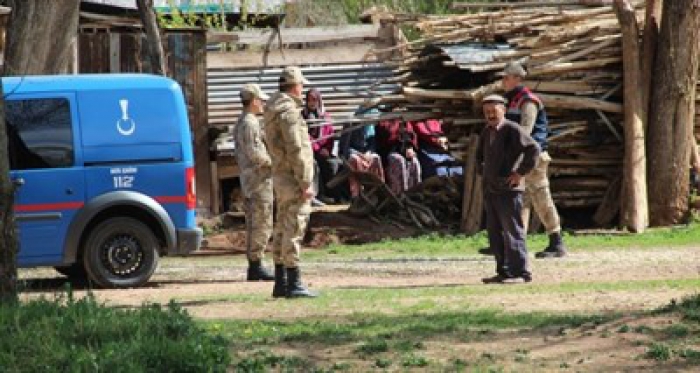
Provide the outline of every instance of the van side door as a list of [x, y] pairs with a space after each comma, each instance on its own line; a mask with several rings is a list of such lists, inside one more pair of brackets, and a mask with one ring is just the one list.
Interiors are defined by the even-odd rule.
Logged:
[[10, 95], [5, 101], [8, 144], [11, 172], [11, 177], [16, 186], [14, 211], [19, 231], [20, 249], [18, 260], [20, 266], [55, 265], [63, 264], [63, 250], [66, 233], [71, 221], [77, 212], [84, 204], [85, 192], [83, 168], [80, 164], [80, 145], [78, 118], [75, 95], [71, 93], [52, 93], [39, 96], [33, 95]]

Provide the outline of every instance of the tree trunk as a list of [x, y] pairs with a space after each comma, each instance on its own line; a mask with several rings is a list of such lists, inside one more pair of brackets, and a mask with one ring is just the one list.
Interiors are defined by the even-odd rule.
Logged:
[[632, 232], [641, 233], [648, 225], [648, 208], [646, 170], [645, 141], [643, 123], [644, 109], [642, 91], [638, 88], [641, 83], [641, 76], [639, 30], [633, 7], [627, 0], [616, 0], [615, 8], [622, 32], [624, 72], [624, 144], [624, 159], [621, 210], [621, 224]]
[[689, 175], [690, 139], [694, 125], [696, 86], [700, 47], [698, 40], [700, 36], [700, 8], [695, 0], [664, 1], [661, 27], [658, 40], [653, 80], [654, 89], [651, 95], [651, 106], [649, 126], [649, 196], [651, 225], [661, 226], [679, 223], [686, 217], [689, 206]]
[[[79, 0], [44, 1], [40, 0], [14, 0], [9, 3], [12, 9], [7, 29], [5, 57], [2, 76], [48, 74], [67, 72], [73, 58], [72, 44], [76, 42], [79, 10]], [[0, 84], [0, 149], [5, 155], [0, 157], [0, 302], [13, 301], [17, 299], [17, 290], [16, 286], [17, 274], [16, 261], [18, 246], [13, 210], [14, 200], [14, 186], [10, 177], [10, 168], [8, 156], [8, 140], [6, 134], [4, 95]]]
[[[17, 292], [16, 285], [17, 275], [16, 258], [18, 250], [13, 210], [14, 202], [14, 190], [9, 171], [9, 157], [3, 155], [0, 159], [0, 303], [4, 303], [16, 301], [17, 297]], [[0, 84], [0, 147], [7, 155], [8, 143], [5, 125], [5, 113], [4, 96], [2, 84]]]
[[657, 42], [661, 17], [661, 8], [663, 0], [647, 0], [644, 27], [642, 49], [642, 80], [641, 84], [642, 90], [642, 99], [644, 107], [644, 114], [643, 121], [645, 133], [648, 126], [650, 107], [650, 102], [652, 87], [652, 77], [655, 58], [656, 54]]
[[12, 9], [10, 24], [7, 31], [7, 47], [5, 51], [5, 59], [4, 76], [11, 76], [68, 73], [73, 59], [73, 51], [72, 44], [77, 42], [77, 35], [79, 8], [80, 0], [64, 0], [56, 1], [34, 0], [11, 0], [10, 5]]
[[155, 12], [153, 6], [153, 0], [137, 0], [137, 3], [141, 19], [146, 35], [148, 47], [151, 72], [158, 75], [166, 75], [166, 70], [164, 52]]

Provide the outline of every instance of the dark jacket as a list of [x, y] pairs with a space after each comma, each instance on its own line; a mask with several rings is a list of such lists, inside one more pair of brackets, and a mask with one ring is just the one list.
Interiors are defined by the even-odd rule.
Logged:
[[[485, 192], [494, 193], [500, 193], [510, 191], [524, 191], [523, 182], [516, 186], [510, 186], [507, 182], [508, 177], [514, 172], [522, 176], [526, 175], [535, 167], [540, 151], [538, 144], [515, 122], [505, 120], [496, 131], [487, 125], [482, 131], [476, 154], [477, 170], [482, 176], [483, 187]], [[490, 141], [491, 133], [495, 131], [493, 141]]]

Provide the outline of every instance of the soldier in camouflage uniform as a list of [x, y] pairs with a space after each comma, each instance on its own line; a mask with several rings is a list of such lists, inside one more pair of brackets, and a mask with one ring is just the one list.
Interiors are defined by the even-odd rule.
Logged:
[[526, 231], [530, 216], [530, 211], [533, 206], [549, 236], [549, 245], [542, 251], [535, 254], [536, 258], [549, 258], [562, 257], [567, 254], [562, 240], [560, 219], [550, 191], [548, 175], [548, 167], [551, 159], [547, 151], [548, 122], [544, 107], [540, 99], [521, 83], [526, 74], [525, 70], [519, 63], [509, 63], [505, 68], [502, 82], [508, 104], [506, 118], [522, 125], [541, 148], [541, 153], [535, 169], [525, 177], [525, 192], [523, 198], [522, 216]]
[[262, 114], [265, 100], [270, 99], [260, 88], [257, 84], [247, 84], [240, 90], [240, 96], [243, 106], [243, 112], [234, 130], [233, 136], [235, 144], [237, 162], [241, 170], [240, 180], [245, 202], [245, 208], [247, 255], [249, 264], [247, 274], [247, 281], [272, 281], [275, 277], [261, 264], [264, 256], [264, 252], [272, 233], [273, 225], [272, 208], [273, 204], [272, 163], [264, 141], [264, 134], [256, 115]]
[[264, 116], [267, 145], [272, 157], [272, 169], [277, 211], [277, 220], [273, 236], [273, 253], [275, 265], [275, 284], [273, 290], [273, 297], [316, 297], [315, 293], [302, 285], [299, 266], [301, 243], [309, 220], [314, 192], [312, 187], [314, 160], [307, 126], [301, 115], [303, 86], [308, 83], [298, 67], [288, 67], [283, 70], [279, 80], [280, 90], [267, 103]]

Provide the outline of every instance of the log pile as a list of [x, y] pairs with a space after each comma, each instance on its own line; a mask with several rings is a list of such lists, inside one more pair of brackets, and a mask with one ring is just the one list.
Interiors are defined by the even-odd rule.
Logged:
[[[545, 104], [550, 123], [549, 152], [553, 159], [550, 167], [553, 197], [560, 208], [584, 207], [597, 209], [596, 222], [600, 225], [610, 225], [619, 209], [619, 184], [623, 161], [622, 70], [621, 32], [613, 7], [573, 7], [520, 8], [427, 18], [414, 24], [423, 32], [423, 39], [411, 43], [407, 56], [397, 63], [397, 75], [403, 87], [401, 96], [386, 98], [406, 113], [433, 112], [436, 117], [442, 118], [450, 139], [453, 153], [468, 162], [469, 136], [479, 132], [483, 126], [479, 100], [486, 95], [501, 90], [498, 74], [509, 61], [520, 61], [529, 70], [526, 85], [536, 91]], [[637, 7], [639, 20], [643, 19], [643, 9]]]

